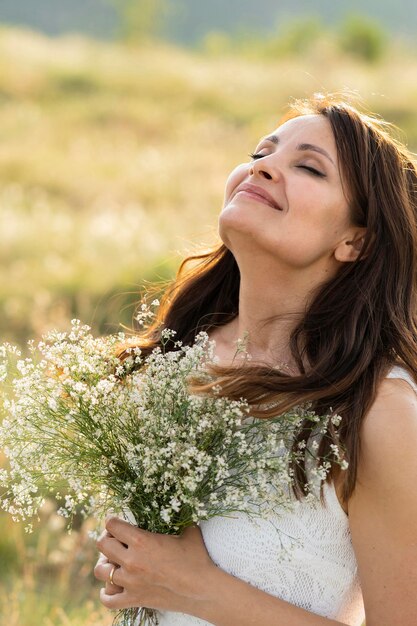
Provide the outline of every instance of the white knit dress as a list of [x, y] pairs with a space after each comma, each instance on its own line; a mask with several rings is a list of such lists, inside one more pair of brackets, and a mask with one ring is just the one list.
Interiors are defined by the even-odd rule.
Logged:
[[[216, 517], [200, 524], [205, 544], [212, 559], [220, 568], [268, 593], [313, 613], [339, 621], [350, 626], [360, 626], [364, 619], [364, 609], [355, 556], [352, 545], [348, 519], [339, 502], [333, 485], [325, 484], [324, 489], [324, 504], [309, 504], [301, 501], [292, 512], [284, 511], [268, 519], [253, 519], [244, 514], [236, 514], [234, 518]], [[182, 613], [162, 612], [159, 619], [160, 626], [208, 626], [208, 622]], [[388, 377], [402, 378], [408, 381], [417, 393], [417, 387], [405, 370], [394, 366]], [[283, 550], [283, 545], [288, 547], [288, 551]]]

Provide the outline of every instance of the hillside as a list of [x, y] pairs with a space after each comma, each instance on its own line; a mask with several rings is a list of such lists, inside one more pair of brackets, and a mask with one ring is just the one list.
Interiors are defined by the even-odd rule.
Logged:
[[162, 44], [136, 48], [72, 37], [53, 39], [16, 30], [0, 30], [0, 213], [2, 280], [0, 290], [0, 335], [20, 342], [52, 326], [63, 326], [75, 315], [102, 331], [114, 329], [120, 321], [130, 323], [137, 292], [144, 280], [172, 275], [181, 255], [196, 242], [210, 241], [215, 228], [226, 176], [235, 164], [247, 159], [259, 136], [274, 128], [289, 99], [321, 90], [358, 90], [370, 107], [405, 130], [411, 146], [417, 147], [416, 84], [417, 60], [392, 49], [381, 64], [368, 65], [340, 52], [331, 41], [319, 41], [306, 58], [289, 57], [245, 58], [221, 55], [205, 56]]
[[[414, 38], [417, 24], [417, 3], [412, 0], [404, 0], [400, 3], [393, 0], [352, 0], [348, 4], [331, 0], [318, 0], [313, 4], [308, 0], [299, 0], [296, 4], [290, 0], [258, 0], [254, 2], [250, 0], [209, 0], [169, 0], [170, 10], [168, 23], [165, 28], [165, 34], [169, 40], [187, 44], [194, 43], [211, 30], [220, 30], [228, 32], [243, 30], [254, 30], [262, 32], [270, 32], [287, 20], [295, 17], [317, 15], [326, 24], [336, 24], [348, 13], [359, 13], [377, 20], [390, 32]], [[0, 22], [27, 26], [53, 35], [75, 31], [103, 38], [112, 38], [117, 30], [117, 17], [112, 0], [29, 0], [20, 3], [15, 0], [3, 0], [0, 4]]]

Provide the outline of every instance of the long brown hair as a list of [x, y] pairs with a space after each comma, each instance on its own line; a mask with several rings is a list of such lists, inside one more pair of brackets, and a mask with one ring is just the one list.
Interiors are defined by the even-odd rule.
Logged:
[[[339, 432], [349, 465], [343, 488], [343, 498], [348, 500], [355, 486], [360, 445], [361, 425], [374, 400], [379, 383], [394, 363], [402, 364], [415, 378], [417, 373], [417, 169], [411, 153], [388, 132], [388, 125], [377, 118], [362, 113], [343, 100], [330, 97], [317, 96], [307, 101], [297, 101], [283, 120], [306, 114], [323, 115], [330, 122], [336, 142], [342, 177], [347, 183], [346, 194], [349, 200], [353, 225], [368, 227], [359, 259], [344, 265], [333, 278], [319, 287], [303, 317], [291, 334], [290, 348], [301, 375], [290, 376], [276, 368], [254, 365], [213, 368], [223, 393], [232, 398], [246, 397], [253, 407], [253, 414], [265, 418], [285, 411], [297, 404], [311, 402], [316, 411], [322, 413], [331, 410], [343, 417]], [[215, 250], [188, 258], [182, 263], [176, 280], [165, 293], [156, 321], [143, 336], [142, 348], [150, 350], [159, 344], [161, 328], [166, 327], [176, 331], [176, 338], [187, 344], [193, 343], [196, 333], [227, 323], [237, 316], [240, 279], [238, 266], [230, 250], [221, 244]], [[305, 467], [296, 472], [298, 493], [301, 493]], [[325, 454], [330, 439], [323, 439], [320, 453]], [[300, 431], [299, 440], [306, 435]]]

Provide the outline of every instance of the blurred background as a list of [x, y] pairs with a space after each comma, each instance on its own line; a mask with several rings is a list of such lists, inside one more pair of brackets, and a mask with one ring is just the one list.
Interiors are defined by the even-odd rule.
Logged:
[[[355, 92], [366, 106], [401, 128], [400, 136], [413, 151], [417, 149], [417, 50], [414, 42], [417, 22], [417, 4], [412, 0], [362, 0], [357, 2], [264, 0], [81, 0], [2, 0], [0, 7], [0, 231], [1, 237], [0, 338], [23, 345], [52, 327], [67, 328], [69, 320], [76, 316], [102, 334], [120, 329], [120, 324], [130, 325], [139, 294], [148, 283], [173, 277], [182, 256], [216, 240], [216, 223], [227, 173], [253, 150], [259, 137], [275, 127], [289, 100], [323, 90]], [[0, 513], [0, 624], [10, 626], [93, 626], [111, 624], [111, 616], [99, 606], [91, 571], [96, 555], [85, 524], [79, 523], [68, 537], [51, 501], [33, 535], [25, 536], [23, 529]]]

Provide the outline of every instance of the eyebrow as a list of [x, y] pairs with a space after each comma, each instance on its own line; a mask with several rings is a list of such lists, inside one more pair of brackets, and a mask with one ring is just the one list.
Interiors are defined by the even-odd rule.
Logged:
[[[327, 152], [321, 147], [314, 144], [306, 143], [301, 143], [296, 146], [297, 151], [313, 151], [321, 154], [327, 158], [334, 166], [335, 164], [333, 160]], [[271, 135], [264, 138], [267, 141], [269, 141], [275, 144], [279, 144], [279, 137], [276, 135]]]
[[275, 144], [277, 144], [279, 143], [279, 139], [277, 135], [271, 135], [266, 137], [263, 139], [271, 142]]

